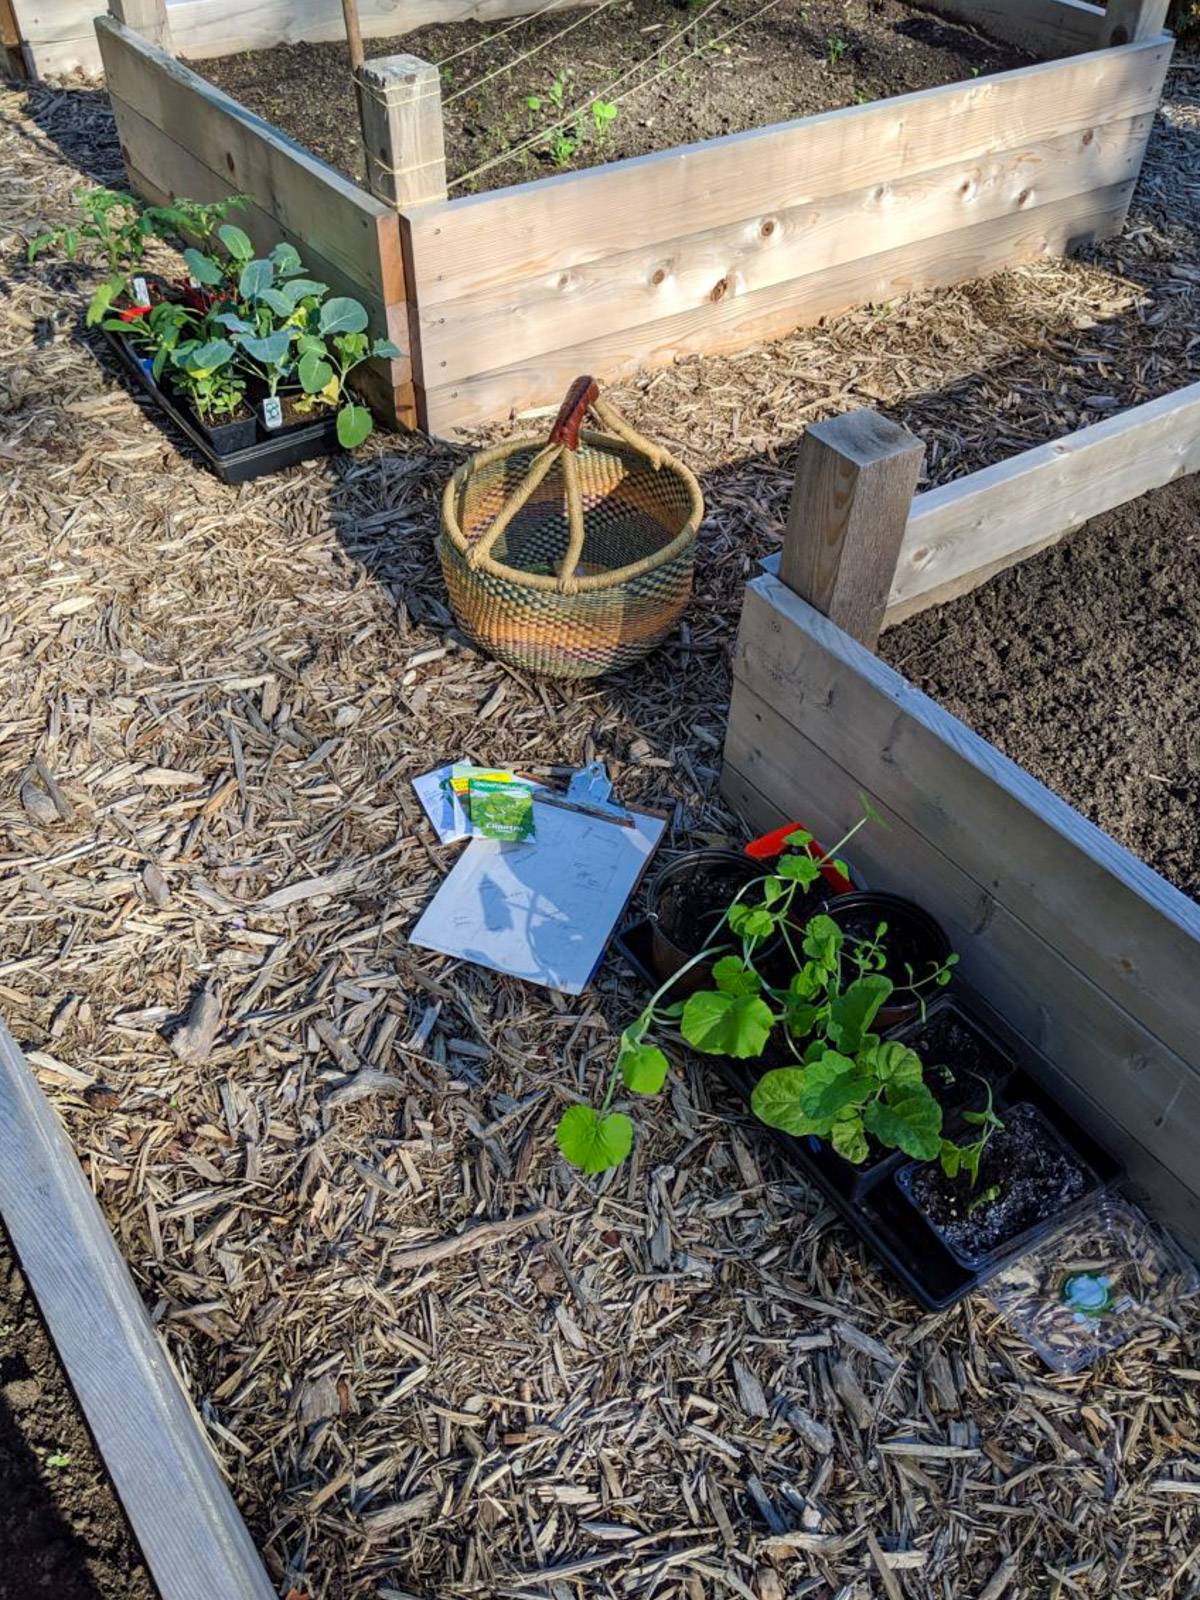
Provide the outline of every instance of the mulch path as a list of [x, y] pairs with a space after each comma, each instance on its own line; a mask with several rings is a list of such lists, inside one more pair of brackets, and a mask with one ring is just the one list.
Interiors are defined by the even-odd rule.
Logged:
[[[1105, 250], [859, 313], [723, 360], [689, 360], [613, 391], [632, 424], [671, 445], [702, 474], [710, 508], [687, 627], [644, 666], [588, 687], [530, 682], [462, 646], [431, 554], [439, 489], [465, 447], [379, 435], [360, 454], [231, 491], [207, 476], [126, 392], [80, 329], [86, 271], [57, 263], [23, 267], [20, 237], [65, 210], [80, 174], [118, 179], [120, 155], [102, 95], [45, 88], [0, 99], [0, 457], [0, 1006], [64, 1119], [276, 1580], [318, 1600], [523, 1596], [796, 1597], [1182, 1596], [1193, 1592], [1200, 1454], [1194, 1314], [1073, 1380], [1054, 1380], [978, 1298], [937, 1317], [916, 1312], [695, 1062], [677, 1058], [666, 1095], [643, 1107], [633, 1162], [610, 1180], [581, 1183], [554, 1156], [550, 1128], [565, 1102], [604, 1074], [639, 992], [615, 962], [580, 1000], [560, 999], [411, 948], [404, 937], [453, 857], [431, 838], [407, 781], [442, 759], [608, 760], [622, 797], [668, 809], [667, 851], [738, 833], [716, 792], [729, 668], [743, 582], [780, 538], [796, 439], [807, 421], [867, 403], [925, 436], [929, 480], [938, 482], [1200, 377], [1196, 232], [1200, 69], [1177, 69], [1128, 232]], [[414, 1268], [402, 1253], [481, 1219], [535, 1211], [548, 1213], [500, 1244]], [[167, 1043], [199, 987], [214, 987], [222, 1019], [208, 1059], [183, 1064]], [[35, 756], [58, 778], [71, 815], [49, 823], [28, 816], [18, 793]], [[384, 1093], [329, 1103], [360, 1063], [391, 1076]]]

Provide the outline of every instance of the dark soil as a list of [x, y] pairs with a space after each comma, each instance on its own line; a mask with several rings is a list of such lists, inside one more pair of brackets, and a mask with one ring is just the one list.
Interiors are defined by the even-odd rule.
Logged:
[[41, 1595], [58, 1600], [153, 1600], [157, 1594], [90, 1438], [53, 1347], [0, 1230], [0, 1600], [32, 1600]]
[[[993, 1135], [985, 1150], [975, 1186], [962, 1176], [951, 1181], [935, 1162], [917, 1168], [910, 1185], [913, 1199], [937, 1230], [956, 1249], [967, 1258], [980, 1258], [1053, 1216], [1085, 1193], [1091, 1180], [1089, 1173], [1062, 1143], [1034, 1107], [1020, 1106], [1004, 1111], [1004, 1128]], [[978, 1201], [994, 1185], [1001, 1191], [995, 1199]]]
[[1095, 520], [1061, 543], [998, 576], [964, 598], [933, 609], [882, 635], [881, 654], [907, 677], [1193, 898], [1200, 899], [1200, 476], [1192, 475]]
[[655, 906], [663, 933], [680, 949], [690, 956], [702, 951], [715, 932], [734, 895], [748, 882], [761, 875], [761, 866], [748, 860], [744, 861], [702, 861], [690, 872], [672, 877], [656, 898]]
[[[592, 15], [573, 9], [526, 22], [499, 38], [507, 24], [466, 23], [421, 29], [400, 37], [366, 41], [370, 58], [405, 52], [443, 65], [442, 80], [448, 173], [452, 182], [501, 156], [499, 163], [460, 187], [460, 193], [511, 184], [1027, 64], [1028, 57], [951, 22], [889, 0], [781, 0], [763, 12], [764, 0], [693, 0], [690, 5], [663, 0], [621, 0]], [[299, 44], [193, 63], [204, 76], [357, 181], [364, 177], [357, 114], [345, 44]], [[567, 128], [574, 150], [537, 137], [523, 153], [506, 155], [567, 113], [578, 113], [579, 131]], [[596, 132], [590, 107], [598, 96], [618, 104], [618, 113], [602, 137]], [[562, 84], [563, 110], [551, 103], [554, 84]], [[573, 23], [580, 24], [554, 43], [546, 42]], [[527, 105], [531, 95], [543, 100], [536, 110]]]
[[881, 971], [893, 984], [896, 991], [904, 991], [893, 996], [889, 1006], [908, 997], [912, 983], [927, 979], [942, 963], [950, 952], [948, 946], [934, 940], [921, 921], [906, 917], [901, 908], [892, 906], [880, 909], [863, 906], [845, 907], [845, 897], [833, 899], [825, 908], [846, 936], [847, 944], [867, 943], [873, 940], [881, 924], [887, 924], [882, 942], [885, 961]]
[[925, 1068], [926, 1080], [946, 1110], [979, 1110], [986, 1102], [989, 1088], [994, 1091], [1012, 1070], [1012, 1062], [979, 1030], [964, 1016], [949, 1005], [935, 1011], [928, 1020], [904, 1035], [904, 1042], [920, 1055]]

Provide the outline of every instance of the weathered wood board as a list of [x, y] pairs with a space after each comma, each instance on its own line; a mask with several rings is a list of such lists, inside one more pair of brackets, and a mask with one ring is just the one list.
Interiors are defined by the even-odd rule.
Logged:
[[867, 793], [889, 826], [863, 829], [854, 845], [868, 882], [917, 897], [948, 925], [969, 980], [1051, 1059], [1077, 1113], [1126, 1160], [1131, 1172], [1195, 1246], [1200, 1245], [1200, 1177], [1194, 1154], [1200, 1128], [1200, 908], [768, 574], [749, 585], [738, 643], [722, 792], [756, 825], [798, 819], [831, 838], [857, 817], [859, 792]]
[[163, 1600], [274, 1600], [276, 1593], [235, 1505], [200, 1423], [156, 1334], [68, 1138], [4, 1023], [0, 1020], [0, 1214]]
[[403, 214], [421, 340], [415, 370], [429, 428], [439, 431], [552, 400], [578, 370], [610, 378], [696, 350], [728, 350], [865, 301], [886, 299], [913, 288], [948, 284], [1104, 236], [1121, 226], [1170, 58], [1169, 38], [1081, 55], [485, 194], [416, 208]]

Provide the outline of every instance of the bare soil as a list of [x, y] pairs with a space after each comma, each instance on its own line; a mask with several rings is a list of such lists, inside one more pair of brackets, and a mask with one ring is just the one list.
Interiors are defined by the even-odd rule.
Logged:
[[904, 1036], [904, 1042], [920, 1055], [931, 1087], [944, 1107], [951, 1110], [978, 1109], [985, 1103], [989, 1089], [994, 1090], [1012, 1070], [1012, 1062], [964, 1015], [946, 1004], [933, 1012], [926, 1022]]
[[[1003, 1129], [994, 1133], [986, 1146], [975, 1185], [962, 1175], [950, 1180], [935, 1162], [919, 1167], [912, 1180], [912, 1197], [943, 1237], [967, 1257], [983, 1257], [1058, 1214], [1087, 1191], [1090, 1174], [1031, 1105], [1005, 1110]], [[983, 1198], [994, 1189], [999, 1191], [992, 1199]]]
[[157, 1595], [30, 1293], [0, 1230], [0, 1600], [33, 1600], [44, 1594], [58, 1600], [152, 1600]]
[[1008, 570], [959, 600], [931, 610], [884, 634], [880, 652], [894, 667], [1193, 898], [1200, 899], [1200, 476], [1192, 475], [1097, 519], [1056, 546]]
[[[396, 38], [367, 40], [370, 58], [402, 52], [441, 64], [448, 171], [453, 189], [485, 190], [1015, 67], [1030, 59], [967, 28], [891, 0], [694, 0], [607, 0], [590, 13], [572, 10], [522, 22], [428, 27]], [[349, 176], [362, 181], [363, 162], [347, 47], [338, 43], [298, 43], [192, 63], [203, 75]], [[601, 135], [590, 108], [598, 97], [618, 105], [617, 114]], [[567, 126], [542, 138], [537, 134], [566, 116]]]

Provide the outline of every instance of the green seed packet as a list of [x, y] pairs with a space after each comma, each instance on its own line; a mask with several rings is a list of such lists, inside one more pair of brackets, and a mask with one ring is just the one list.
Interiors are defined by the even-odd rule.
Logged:
[[472, 826], [476, 835], [508, 842], [524, 842], [534, 837], [535, 827], [532, 792], [528, 785], [517, 781], [506, 781], [489, 778], [471, 778], [468, 787], [468, 802]]

